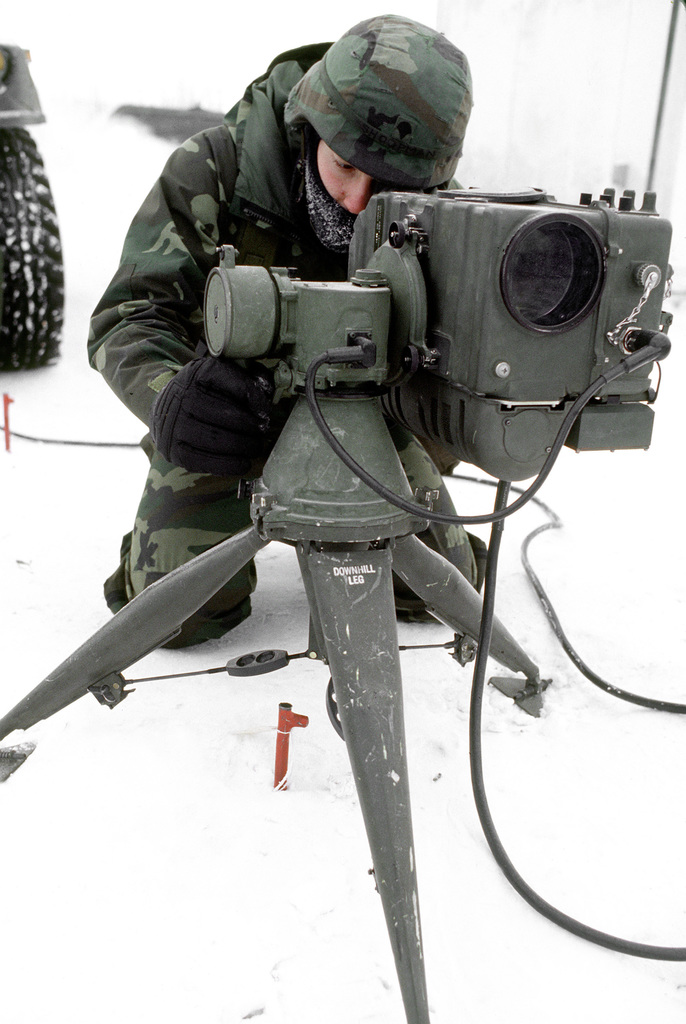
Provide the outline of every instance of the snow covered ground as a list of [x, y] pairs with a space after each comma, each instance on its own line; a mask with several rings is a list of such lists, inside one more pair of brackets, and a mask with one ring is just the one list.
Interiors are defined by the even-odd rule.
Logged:
[[[38, 749], [0, 791], [2, 920], [0, 931], [0, 1017], [11, 1024], [230, 1024], [252, 1018], [269, 1024], [398, 1024], [404, 1018], [381, 907], [368, 871], [371, 863], [345, 747], [330, 726], [323, 701], [328, 676], [323, 666], [299, 661], [278, 673], [244, 680], [221, 675], [144, 683], [112, 713], [88, 696], [29, 732]], [[531, 505], [505, 527], [497, 612], [553, 684], [537, 720], [488, 687], [484, 720], [486, 781], [496, 824], [516, 867], [547, 900], [595, 927], [642, 942], [686, 946], [686, 815], [680, 784], [686, 762], [683, 719], [616, 701], [582, 679], [557, 645], [519, 563], [520, 542], [544, 517]], [[438, 650], [403, 654], [413, 807], [432, 1024], [502, 1020], [532, 1024], [682, 1023], [686, 1009], [686, 965], [626, 957], [585, 943], [542, 919], [508, 886], [485, 845], [470, 795], [467, 727], [471, 674]], [[535, 541], [530, 555], [575, 645], [601, 676], [626, 689], [675, 701], [686, 700], [684, 553], [679, 519], [685, 310], [677, 308], [650, 452], [563, 456], [541, 494], [565, 524]], [[14, 439], [10, 453], [0, 452], [2, 715], [109, 617], [100, 588], [115, 564], [121, 536], [130, 526], [145, 475], [145, 458], [137, 449], [53, 446]], [[21, 433], [57, 438], [136, 442], [143, 430], [85, 362], [87, 319], [116, 264], [126, 225], [161, 167], [169, 146], [85, 103], [34, 131], [52, 179], [64, 236], [68, 304], [62, 359], [50, 369], [0, 376], [0, 391], [12, 395], [11, 426]], [[258, 556], [260, 578], [252, 617], [225, 640], [186, 652], [156, 652], [126, 673], [128, 677], [215, 667], [238, 654], [268, 646], [302, 651], [307, 644], [307, 605], [291, 549], [274, 543]], [[277, 708], [284, 699], [311, 721], [292, 738], [290, 789], [272, 792]], [[456, 480], [450, 483], [461, 511], [478, 513], [492, 505], [492, 489]], [[451, 637], [438, 625], [400, 625], [400, 643], [439, 643]]]

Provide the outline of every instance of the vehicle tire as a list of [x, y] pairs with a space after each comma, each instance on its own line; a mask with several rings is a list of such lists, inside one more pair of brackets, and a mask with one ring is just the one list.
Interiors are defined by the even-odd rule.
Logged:
[[64, 281], [61, 242], [51, 189], [36, 144], [25, 128], [0, 129], [0, 261], [2, 265], [1, 321], [0, 328], [0, 371], [44, 366], [57, 357], [61, 340], [64, 306]]

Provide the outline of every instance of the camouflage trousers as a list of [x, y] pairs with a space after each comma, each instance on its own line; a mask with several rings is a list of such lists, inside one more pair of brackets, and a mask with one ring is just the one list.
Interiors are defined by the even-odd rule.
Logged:
[[[151, 584], [182, 564], [250, 525], [250, 502], [236, 493], [241, 478], [192, 473], [165, 461], [146, 439], [142, 442], [151, 464], [132, 532], [123, 537], [120, 554], [120, 566], [104, 585], [105, 598], [111, 610], [116, 612]], [[258, 582], [254, 561], [250, 561], [200, 609], [184, 623], [180, 634], [168, 643], [167, 647], [183, 647], [221, 637], [251, 613], [250, 596]], [[434, 509], [454, 514], [454, 507], [440, 472], [421, 443], [405, 429], [395, 425], [389, 429], [412, 488], [422, 486], [440, 491]], [[476, 588], [480, 574], [475, 551], [481, 556], [480, 543], [457, 525], [432, 524], [420, 538], [455, 565]], [[423, 603], [396, 576], [394, 580], [396, 609], [400, 617], [421, 618], [426, 615]]]

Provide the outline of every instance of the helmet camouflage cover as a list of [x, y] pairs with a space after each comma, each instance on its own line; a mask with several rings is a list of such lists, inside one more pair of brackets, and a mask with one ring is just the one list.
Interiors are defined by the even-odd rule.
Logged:
[[445, 183], [452, 177], [459, 158], [472, 104], [471, 76], [467, 59], [443, 34], [409, 19], [389, 15], [362, 21], [336, 42], [291, 91], [285, 110], [285, 124], [295, 129], [308, 122], [338, 156], [380, 182], [402, 189], [424, 189]]

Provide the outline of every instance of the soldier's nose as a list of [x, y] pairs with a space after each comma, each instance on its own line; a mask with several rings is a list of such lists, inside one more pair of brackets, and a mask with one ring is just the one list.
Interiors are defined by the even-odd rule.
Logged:
[[345, 209], [354, 214], [358, 214], [365, 209], [373, 192], [373, 177], [358, 171], [355, 181], [347, 186], [341, 205], [343, 205]]

